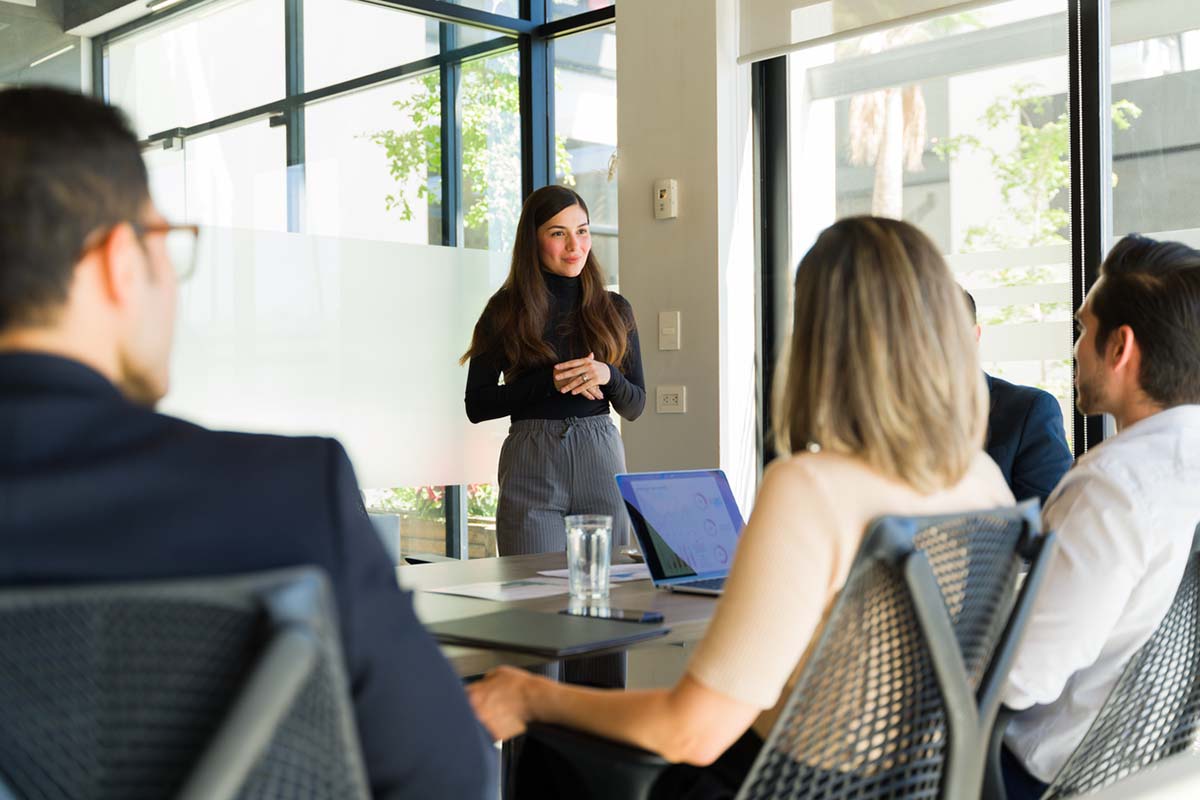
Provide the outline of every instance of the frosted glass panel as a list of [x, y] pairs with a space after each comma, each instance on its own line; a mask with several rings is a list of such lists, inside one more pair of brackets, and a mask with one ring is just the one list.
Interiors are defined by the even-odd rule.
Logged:
[[466, 368], [457, 366], [479, 312], [500, 279], [489, 280], [489, 272], [502, 277], [505, 265], [489, 263], [498, 257], [481, 251], [386, 242], [231, 229], [205, 229], [196, 275], [181, 290], [171, 390], [162, 409], [212, 428], [336, 436], [349, 450], [361, 485], [375, 487], [494, 482], [499, 448], [506, 432], [505, 419], [474, 426], [466, 420], [463, 403]]

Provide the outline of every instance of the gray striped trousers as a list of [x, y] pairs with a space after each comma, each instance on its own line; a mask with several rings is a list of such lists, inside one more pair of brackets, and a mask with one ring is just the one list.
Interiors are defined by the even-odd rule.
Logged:
[[613, 545], [628, 544], [628, 517], [614, 478], [616, 473], [625, 471], [624, 449], [619, 433], [609, 417], [605, 415], [561, 420], [525, 420], [513, 422], [499, 456], [499, 499], [497, 513], [498, 553], [502, 556], [565, 550], [564, 516], [571, 514], [605, 514], [614, 519]]

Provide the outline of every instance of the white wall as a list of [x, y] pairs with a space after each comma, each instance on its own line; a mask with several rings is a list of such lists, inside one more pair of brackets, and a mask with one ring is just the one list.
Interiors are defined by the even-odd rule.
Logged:
[[[749, 66], [736, 66], [737, 30], [735, 0], [658, 0], [623, 4], [617, 16], [618, 112], [621, 291], [634, 305], [641, 333], [648, 394], [647, 411], [640, 420], [622, 426], [630, 470], [723, 467], [728, 473], [739, 501], [747, 510], [757, 479], [756, 426], [754, 384], [754, 263], [751, 123]], [[654, 220], [651, 191], [656, 178], [678, 179], [680, 216], [674, 220]], [[658, 351], [657, 318], [659, 310], [681, 310], [682, 350]], [[659, 415], [654, 410], [655, 386], [662, 384], [687, 385], [687, 414]]]

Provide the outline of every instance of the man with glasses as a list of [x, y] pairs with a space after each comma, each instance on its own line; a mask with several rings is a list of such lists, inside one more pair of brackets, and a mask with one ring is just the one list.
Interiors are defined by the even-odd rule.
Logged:
[[492, 752], [449, 666], [415, 617], [410, 596], [397, 587], [394, 569], [369, 522], [346, 453], [335, 440], [215, 432], [154, 412], [153, 405], [166, 394], [178, 282], [191, 272], [197, 228], [167, 223], [153, 205], [138, 143], [119, 113], [97, 101], [59, 90], [30, 88], [0, 91], [0, 586], [218, 575], [311, 564], [325, 568], [333, 586], [361, 744], [374, 797], [482, 798], [494, 791]]

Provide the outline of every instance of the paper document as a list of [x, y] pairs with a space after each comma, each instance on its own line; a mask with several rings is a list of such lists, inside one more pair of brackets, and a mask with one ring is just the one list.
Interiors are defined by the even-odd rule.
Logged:
[[[643, 562], [642, 564], [629, 564], [611, 565], [610, 570], [610, 583], [618, 583], [651, 578], [648, 568]], [[561, 569], [557, 570], [547, 570], [539, 571], [539, 575], [556, 578], [567, 579], [569, 574], [569, 569]]]
[[516, 580], [493, 582], [485, 582], [452, 586], [425, 590], [430, 592], [471, 597], [496, 601], [513, 601], [533, 599], [557, 595], [567, 594], [568, 588], [565, 582], [543, 578], [529, 578]]

